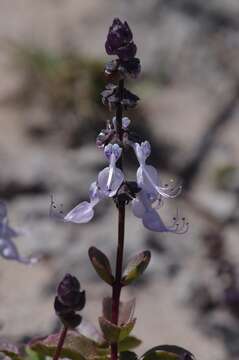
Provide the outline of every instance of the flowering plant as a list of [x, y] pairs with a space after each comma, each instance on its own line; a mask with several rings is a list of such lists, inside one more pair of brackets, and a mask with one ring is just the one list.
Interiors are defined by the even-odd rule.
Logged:
[[[144, 227], [152, 231], [160, 232], [185, 233], [188, 228], [188, 222], [177, 214], [169, 225], [164, 222], [158, 212], [165, 200], [177, 197], [181, 191], [181, 184], [173, 183], [162, 185], [158, 170], [147, 163], [152, 149], [148, 141], [140, 142], [137, 137], [130, 129], [130, 119], [123, 115], [123, 111], [136, 106], [140, 98], [124, 87], [127, 78], [137, 78], [141, 71], [140, 60], [136, 58], [137, 48], [133, 40], [133, 34], [127, 22], [122, 22], [116, 18], [110, 26], [105, 45], [107, 54], [118, 56], [105, 65], [105, 73], [110, 82], [102, 93], [102, 103], [115, 113], [111, 121], [107, 121], [106, 126], [98, 135], [96, 141], [97, 147], [102, 150], [107, 162], [107, 166], [99, 172], [95, 181], [89, 187], [89, 201], [83, 201], [67, 213], [62, 212], [52, 198], [50, 210], [50, 216], [66, 223], [88, 223], [93, 218], [95, 205], [108, 198], [113, 199], [118, 212], [118, 239], [115, 274], [113, 272], [110, 262], [106, 255], [94, 246], [89, 248], [89, 258], [98, 276], [112, 288], [112, 296], [103, 298], [103, 314], [99, 318], [100, 331], [85, 321], [79, 313], [85, 306], [85, 292], [80, 290], [80, 284], [76, 277], [67, 273], [58, 286], [54, 304], [55, 311], [63, 325], [63, 329], [60, 333], [51, 335], [46, 338], [31, 341], [27, 348], [28, 354], [33, 357], [39, 357], [53, 356], [54, 360], [64, 357], [74, 360], [97, 359], [102, 360], [111, 359], [134, 360], [138, 359], [147, 360], [173, 359], [178, 360], [191, 360], [195, 357], [188, 351], [180, 347], [172, 345], [160, 345], [152, 348], [139, 358], [132, 350], [142, 342], [130, 334], [134, 327], [136, 321], [134, 317], [135, 299], [125, 302], [120, 300], [122, 288], [134, 282], [146, 269], [150, 261], [150, 252], [145, 250], [132, 257], [123, 272], [123, 263], [125, 232], [125, 210], [127, 205], [131, 204], [133, 214], [142, 221]], [[2, 205], [0, 209], [0, 226], [1, 236], [0, 249], [3, 256], [23, 262], [31, 262], [34, 260], [20, 257], [11, 239], [17, 234], [6, 223], [6, 208]], [[138, 163], [138, 167], [135, 180], [131, 181], [127, 179], [124, 171], [123, 162], [126, 151], [132, 148]], [[7, 344], [2, 344], [0, 351], [12, 358], [20, 360], [21, 355]]]

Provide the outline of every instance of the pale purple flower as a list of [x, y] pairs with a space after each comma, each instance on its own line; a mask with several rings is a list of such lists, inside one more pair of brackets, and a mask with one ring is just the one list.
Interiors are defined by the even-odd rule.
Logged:
[[132, 202], [132, 208], [134, 215], [142, 220], [144, 226], [150, 230], [160, 232], [166, 232], [183, 233], [187, 231], [188, 227], [188, 223], [185, 222], [185, 218], [180, 219], [178, 215], [173, 218], [173, 222], [169, 226], [165, 225], [156, 210], [161, 206], [162, 206], [163, 198], [169, 199], [178, 196], [182, 189], [181, 185], [174, 184], [162, 186], [160, 184], [160, 179], [157, 170], [152, 166], [145, 163], [151, 152], [150, 142], [146, 141], [140, 144], [136, 142], [132, 145], [139, 163], [139, 167], [137, 171], [137, 186], [142, 189], [137, 195], [137, 196]]
[[124, 180], [124, 175], [122, 171], [118, 168], [117, 168], [116, 164], [121, 155], [122, 151], [118, 144], [108, 144], [104, 149], [105, 156], [109, 163], [109, 166], [100, 171], [97, 177], [97, 181], [92, 183], [89, 190], [89, 197], [90, 201], [84, 201], [79, 204], [75, 207], [68, 213], [65, 215], [62, 209], [58, 210], [56, 205], [52, 198], [52, 202], [51, 200], [50, 216], [60, 220], [64, 222], [79, 223], [87, 223], [93, 218], [94, 214], [94, 208], [99, 202], [101, 200], [107, 197], [111, 197], [115, 196], [119, 188]]
[[121, 155], [122, 151], [122, 147], [121, 149], [118, 144], [109, 144], [104, 148], [104, 152], [106, 157], [109, 162], [109, 166], [105, 168], [98, 174], [97, 183], [100, 190], [105, 196], [112, 197], [116, 194], [120, 186], [124, 180], [124, 175], [122, 171], [118, 168], [117, 168], [116, 164]]
[[24, 257], [20, 255], [16, 246], [12, 240], [12, 238], [16, 237], [20, 235], [20, 232], [15, 231], [14, 229], [9, 226], [8, 221], [7, 211], [6, 204], [2, 201], [0, 201], [0, 255], [4, 258], [8, 260], [14, 260], [21, 263], [28, 264], [33, 264], [37, 262], [39, 260], [35, 257]]
[[159, 232], [171, 232], [175, 233], [180, 234], [187, 232], [188, 228], [188, 224], [185, 220], [185, 218], [179, 218], [178, 214], [174, 217], [172, 223], [169, 225], [165, 225], [161, 218], [156, 210], [161, 205], [160, 202], [154, 202], [150, 199], [149, 195], [143, 189], [137, 195], [137, 196], [132, 202], [132, 210], [134, 215], [142, 220], [143, 225], [148, 229], [152, 231]]
[[133, 146], [137, 159], [139, 163], [139, 167], [137, 171], [137, 183], [140, 188], [145, 191], [148, 195], [153, 201], [158, 200], [162, 198], [174, 198], [178, 196], [182, 190], [182, 186], [174, 183], [172, 180], [170, 184], [163, 185], [165, 186], [160, 185], [160, 180], [159, 175], [156, 169], [153, 166], [145, 164], [147, 159], [151, 153], [151, 147], [148, 141], [140, 143], [134, 143]]
[[131, 122], [131, 120], [127, 117], [123, 117], [122, 120], [122, 128], [125, 130], [127, 130]]

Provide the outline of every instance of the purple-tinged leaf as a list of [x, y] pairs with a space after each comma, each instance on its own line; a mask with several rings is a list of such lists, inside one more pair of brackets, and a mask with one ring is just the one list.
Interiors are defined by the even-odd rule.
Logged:
[[103, 344], [105, 340], [104, 339], [102, 333], [90, 322], [84, 319], [82, 319], [81, 323], [76, 329], [80, 334], [96, 342], [96, 343]]
[[[118, 322], [119, 326], [127, 324], [128, 322], [132, 321], [134, 313], [135, 307], [135, 298], [129, 301], [125, 302], [121, 301], [119, 307], [119, 315]], [[106, 296], [103, 300], [103, 317], [110, 321], [112, 320], [112, 298]]]
[[132, 257], [129, 261], [124, 271], [122, 278], [122, 283], [123, 285], [127, 285], [129, 284], [138, 278], [146, 269], [149, 263], [151, 256], [150, 251], [146, 250]]
[[[96, 359], [107, 355], [108, 349], [106, 345], [98, 343], [75, 331], [68, 331], [64, 344], [62, 352], [62, 356], [71, 359], [71, 360]], [[53, 356], [56, 350], [60, 334], [53, 334], [42, 340], [35, 340], [29, 345], [31, 349], [43, 355], [48, 356]]]
[[124, 339], [129, 335], [133, 328], [135, 324], [136, 319], [134, 319], [126, 324], [127, 325], [118, 326], [114, 324], [108, 320], [103, 317], [99, 317], [99, 321], [100, 327], [106, 340], [111, 343], [117, 342], [118, 343]]
[[93, 266], [95, 270], [102, 280], [103, 280], [110, 285], [112, 285], [114, 281], [114, 276], [113, 278], [111, 266], [109, 261], [105, 254], [99, 250], [95, 247], [90, 247], [89, 250], [89, 257]]

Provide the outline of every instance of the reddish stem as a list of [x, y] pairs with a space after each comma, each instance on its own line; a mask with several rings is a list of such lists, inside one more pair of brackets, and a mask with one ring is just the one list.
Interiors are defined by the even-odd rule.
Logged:
[[[124, 241], [125, 223], [125, 204], [118, 204], [118, 241], [116, 262], [115, 281], [113, 285], [112, 294], [112, 322], [117, 325], [118, 323], [119, 313], [120, 297], [122, 285], [121, 284], [122, 271], [123, 261]], [[120, 101], [119, 103], [116, 112], [116, 120], [117, 132], [121, 142], [123, 137], [122, 122], [122, 106]], [[111, 360], [118, 360], [118, 343], [111, 343]], [[119, 96], [121, 101], [123, 99], [124, 81], [123, 79], [119, 81]], [[122, 155], [118, 162], [118, 166], [122, 171]]]
[[66, 326], [64, 326], [61, 332], [58, 342], [57, 347], [55, 353], [53, 357], [53, 360], [58, 360], [60, 357], [61, 353], [64, 343], [67, 333], [68, 329]]

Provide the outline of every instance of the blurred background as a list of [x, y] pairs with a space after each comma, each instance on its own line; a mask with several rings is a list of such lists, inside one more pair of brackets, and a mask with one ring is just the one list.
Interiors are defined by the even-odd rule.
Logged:
[[[59, 326], [52, 306], [56, 285], [66, 272], [76, 273], [87, 293], [87, 305], [84, 311], [85, 318], [97, 324], [97, 317], [101, 314], [101, 298], [110, 293], [110, 289], [98, 279], [89, 263], [87, 253], [89, 246], [97, 246], [113, 260], [115, 256], [117, 216], [109, 200], [98, 207], [93, 221], [87, 225], [58, 224], [48, 219], [50, 193], [68, 210], [88, 196], [89, 185], [105, 165], [103, 155], [95, 146], [95, 138], [106, 120], [113, 116], [102, 106], [100, 94], [105, 84], [103, 67], [108, 58], [103, 49], [109, 26], [115, 16], [128, 21], [133, 31], [142, 65], [142, 74], [138, 81], [132, 81], [127, 84], [142, 100], [135, 111], [128, 113], [134, 129], [151, 142], [153, 149], [152, 164], [161, 170], [162, 182], [178, 177], [184, 184], [184, 191], [179, 200], [171, 201], [159, 212], [168, 224], [178, 208], [191, 224], [186, 235], [156, 234], [145, 230], [139, 221], [127, 209], [126, 238], [126, 258], [147, 247], [152, 250], [152, 260], [148, 270], [141, 280], [123, 292], [123, 299], [137, 297], [135, 334], [144, 340], [138, 354], [154, 345], [169, 343], [186, 347], [202, 360], [239, 359], [239, 291], [238, 274], [239, 252], [239, 123], [239, 0], [119, 0], [67, 0], [0, 0], [0, 197], [7, 202], [11, 225], [25, 231], [25, 235], [15, 240], [22, 254], [44, 254], [41, 263], [31, 267], [0, 259], [0, 336], [17, 341], [25, 340], [30, 336], [45, 335]], [[132, 179], [135, 175], [136, 163], [130, 159], [128, 165]]]

